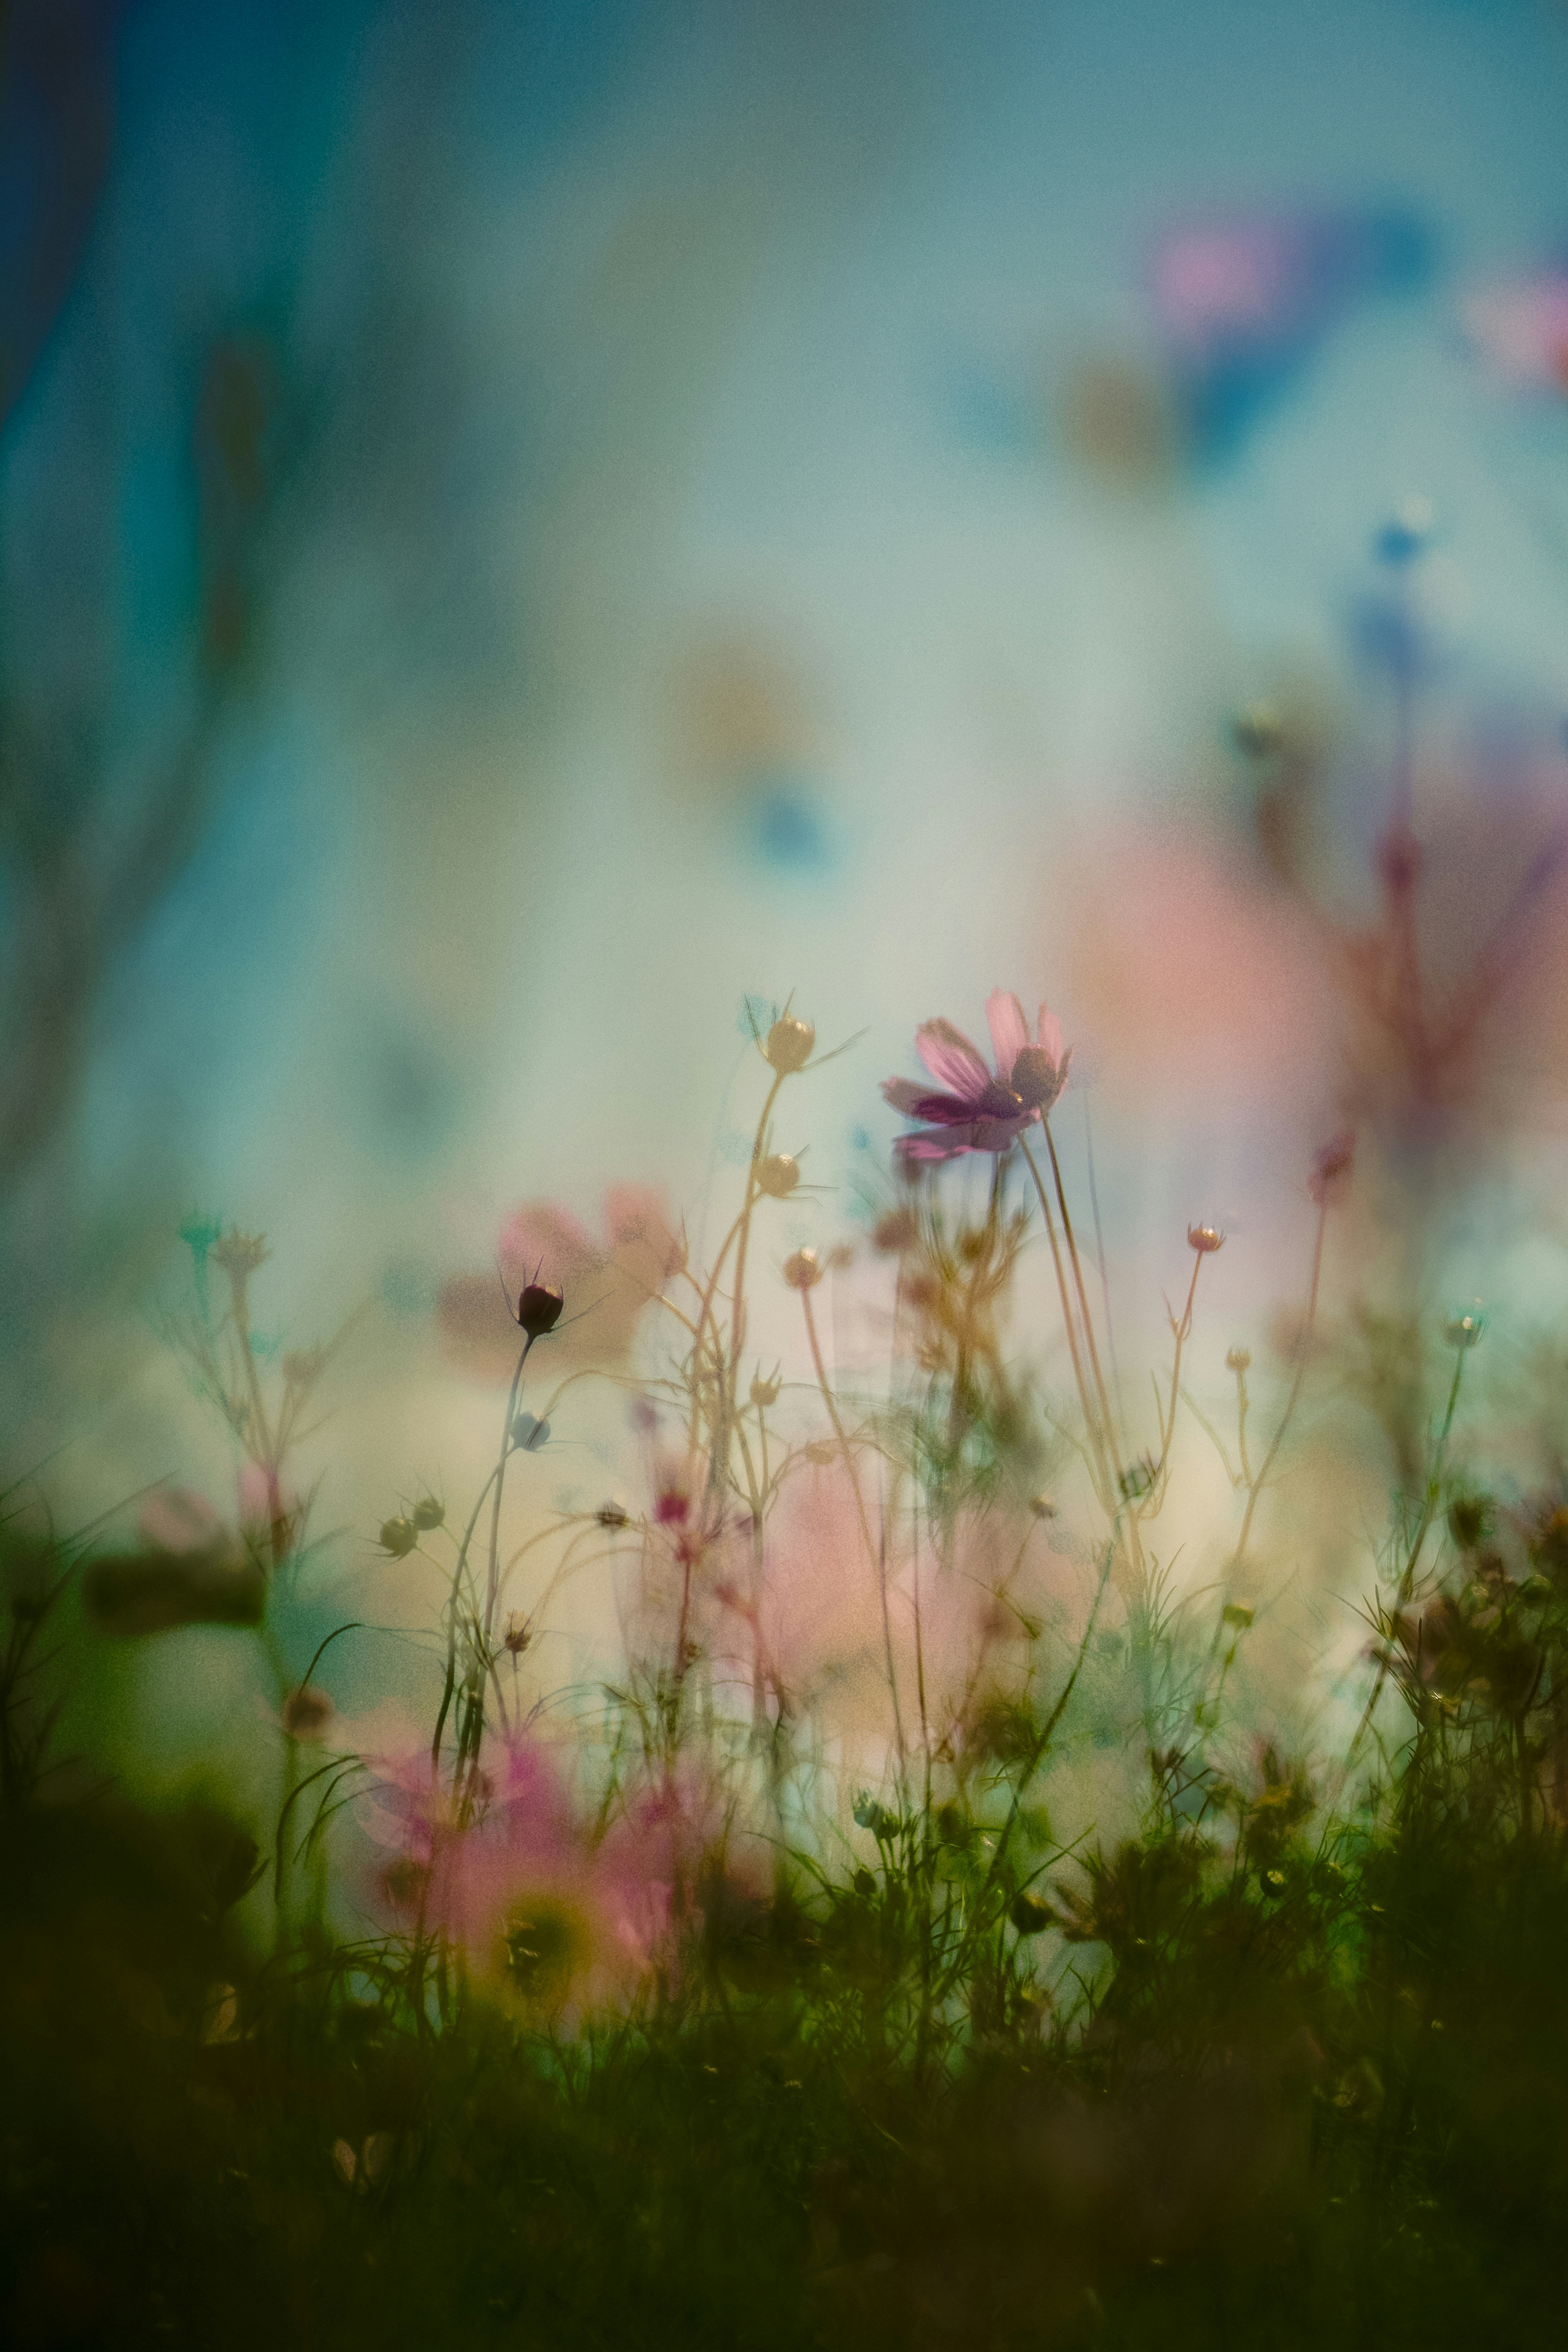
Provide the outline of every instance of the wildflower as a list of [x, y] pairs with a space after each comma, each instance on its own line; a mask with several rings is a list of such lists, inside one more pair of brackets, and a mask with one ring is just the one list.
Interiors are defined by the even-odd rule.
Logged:
[[416, 1504], [411, 1516], [413, 1524], [417, 1530], [427, 1531], [441, 1527], [445, 1518], [445, 1506], [437, 1498], [427, 1495]]
[[204, 1261], [221, 1236], [221, 1221], [199, 1209], [192, 1209], [177, 1228], [179, 1236], [188, 1245], [198, 1263]]
[[762, 1046], [763, 1056], [781, 1076], [790, 1075], [804, 1068], [815, 1047], [816, 1034], [814, 1024], [786, 1013], [773, 1024]]
[[1049, 1113], [1065, 1083], [1071, 1052], [1063, 1048], [1059, 1024], [1042, 1004], [1033, 1041], [1017, 996], [996, 990], [988, 1000], [987, 1013], [997, 1066], [994, 1075], [976, 1047], [949, 1022], [940, 1019], [921, 1024], [916, 1034], [917, 1052], [941, 1089], [933, 1092], [902, 1077], [884, 1081], [882, 1095], [893, 1108], [936, 1131], [901, 1136], [895, 1149], [903, 1161], [943, 1160], [965, 1151], [1005, 1152], [1032, 1121]]
[[1522, 391], [1568, 392], [1568, 268], [1560, 265], [1540, 270], [1532, 277], [1484, 289], [1467, 304], [1465, 322], [1469, 338], [1493, 373], [1510, 387]]
[[1237, 1601], [1226, 1604], [1222, 1612], [1222, 1619], [1225, 1623], [1237, 1630], [1248, 1630], [1254, 1622], [1255, 1611], [1251, 1603], [1243, 1601]]
[[1353, 1164], [1354, 1139], [1345, 1131], [1321, 1150], [1316, 1158], [1309, 1186], [1311, 1198], [1321, 1205], [1325, 1205], [1338, 1197]]
[[690, 1507], [689, 1496], [682, 1487], [672, 1485], [662, 1489], [657, 1497], [655, 1510], [656, 1522], [662, 1526], [679, 1526], [684, 1524], [689, 1515]]
[[1246, 758], [1259, 761], [1276, 754], [1283, 746], [1286, 733], [1278, 715], [1268, 704], [1259, 703], [1249, 706], [1236, 713], [1231, 722], [1231, 738], [1237, 749]]
[[629, 1515], [624, 1506], [614, 1500], [607, 1500], [599, 1506], [595, 1515], [597, 1522], [600, 1526], [608, 1529], [618, 1530], [623, 1528], [628, 1524]]
[[919, 1236], [918, 1219], [909, 1207], [899, 1207], [885, 1213], [872, 1228], [872, 1242], [874, 1248], [883, 1255], [897, 1255], [905, 1254], [917, 1244]]
[[299, 1686], [285, 1698], [281, 1713], [282, 1727], [289, 1737], [296, 1739], [313, 1740], [320, 1738], [335, 1712], [334, 1704], [329, 1695], [313, 1685], [306, 1684]]
[[823, 1270], [816, 1252], [809, 1247], [795, 1251], [783, 1267], [784, 1278], [788, 1286], [805, 1293], [821, 1281]]
[[1224, 1245], [1225, 1234], [1218, 1230], [1207, 1224], [1192, 1224], [1186, 1229], [1189, 1246], [1199, 1255], [1216, 1252]]
[[539, 1420], [531, 1412], [524, 1411], [516, 1415], [511, 1425], [511, 1442], [514, 1448], [535, 1453], [542, 1449], [551, 1435], [551, 1423], [546, 1420]]
[[211, 1246], [210, 1255], [213, 1261], [236, 1279], [244, 1280], [266, 1261], [269, 1255], [264, 1235], [245, 1235], [237, 1229], [232, 1230]]
[[531, 1627], [527, 1618], [519, 1612], [513, 1612], [508, 1616], [502, 1633], [502, 1643], [505, 1649], [515, 1657], [523, 1654], [531, 1644], [532, 1638]]
[[781, 1382], [777, 1377], [771, 1381], [764, 1380], [759, 1371], [751, 1383], [750, 1396], [752, 1403], [760, 1410], [770, 1409], [777, 1401], [781, 1389]]
[[524, 1286], [520, 1297], [516, 1318], [517, 1324], [531, 1340], [551, 1334], [559, 1320], [563, 1306], [563, 1293], [554, 1286], [533, 1282]]
[[[684, 1246], [655, 1192], [638, 1186], [623, 1185], [611, 1188], [605, 1200], [605, 1241], [597, 1240], [570, 1213], [545, 1202], [524, 1204], [505, 1221], [499, 1234], [499, 1259], [508, 1295], [503, 1297], [494, 1268], [449, 1277], [441, 1287], [436, 1313], [444, 1339], [465, 1369], [482, 1378], [509, 1382], [516, 1364], [519, 1326], [525, 1330], [536, 1309], [530, 1290], [572, 1295], [574, 1317], [541, 1326], [552, 1335], [552, 1372], [584, 1365], [614, 1366], [628, 1354], [641, 1316], [684, 1259]], [[549, 1281], [535, 1276], [542, 1266]]]
[[1250, 1350], [1244, 1346], [1237, 1345], [1228, 1349], [1225, 1361], [1227, 1369], [1239, 1375], [1248, 1370], [1252, 1361]]
[[1445, 1337], [1448, 1345], [1461, 1351], [1468, 1350], [1479, 1341], [1484, 1330], [1485, 1319], [1478, 1309], [1449, 1320], [1445, 1327]]
[[378, 1540], [383, 1549], [392, 1558], [405, 1558], [417, 1547], [419, 1530], [413, 1518], [398, 1515], [381, 1524]]
[[785, 1153], [775, 1153], [753, 1161], [753, 1177], [759, 1192], [772, 1198], [784, 1199], [794, 1191], [800, 1180], [799, 1167], [794, 1158]]

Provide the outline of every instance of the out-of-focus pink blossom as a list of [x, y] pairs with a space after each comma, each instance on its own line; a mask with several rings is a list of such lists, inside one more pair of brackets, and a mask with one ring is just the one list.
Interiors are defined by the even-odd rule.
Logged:
[[177, 1554], [205, 1549], [219, 1543], [225, 1536], [224, 1521], [207, 1499], [192, 1489], [162, 1486], [147, 1499], [138, 1516], [139, 1530], [144, 1538], [158, 1549]]
[[556, 2014], [577, 2013], [622, 1991], [640, 1962], [633, 1939], [623, 1932], [615, 1876], [591, 1850], [552, 1759], [537, 1743], [515, 1738], [497, 1744], [477, 1787], [459, 1800], [422, 1748], [364, 1760], [374, 1779], [359, 1803], [360, 1824], [387, 1856], [375, 1876], [378, 1906], [405, 1929], [443, 1933], [463, 1948], [472, 1979], [499, 1998]]
[[1568, 265], [1559, 265], [1523, 279], [1486, 288], [1469, 297], [1463, 312], [1466, 332], [1489, 368], [1505, 383], [1521, 391], [1550, 391], [1568, 394]]
[[525, 1286], [538, 1277], [564, 1294], [565, 1316], [541, 1343], [540, 1363], [548, 1365], [550, 1376], [588, 1365], [616, 1366], [629, 1351], [640, 1318], [682, 1260], [682, 1247], [659, 1195], [650, 1188], [626, 1184], [610, 1188], [604, 1203], [605, 1239], [595, 1238], [568, 1212], [550, 1202], [525, 1203], [505, 1220], [497, 1240], [500, 1271], [457, 1276], [444, 1284], [437, 1305], [437, 1322], [451, 1352], [470, 1374], [500, 1382], [510, 1379], [520, 1350], [512, 1307]]
[[1316, 318], [1324, 299], [1325, 259], [1321, 228], [1310, 219], [1241, 218], [1197, 225], [1169, 236], [1156, 252], [1152, 273], [1153, 299], [1163, 324], [1178, 346], [1204, 359], [1218, 349], [1264, 342], [1298, 332]]

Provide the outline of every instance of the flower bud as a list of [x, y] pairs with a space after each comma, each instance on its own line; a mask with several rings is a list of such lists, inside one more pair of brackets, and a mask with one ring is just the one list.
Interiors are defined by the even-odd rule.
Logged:
[[775, 1199], [784, 1199], [794, 1191], [801, 1179], [797, 1162], [789, 1154], [776, 1153], [753, 1161], [753, 1177], [759, 1192]]
[[1339, 1195], [1353, 1164], [1354, 1140], [1349, 1133], [1342, 1133], [1317, 1154], [1309, 1186], [1311, 1198], [1321, 1205], [1326, 1205]]
[[526, 1617], [515, 1612], [509, 1615], [502, 1633], [502, 1643], [505, 1649], [514, 1656], [521, 1655], [531, 1644], [532, 1637], [531, 1628]]
[[689, 1514], [690, 1503], [689, 1495], [680, 1487], [671, 1486], [661, 1490], [656, 1500], [655, 1516], [657, 1523], [662, 1526], [681, 1526]]
[[1445, 1337], [1448, 1345], [1462, 1351], [1473, 1347], [1483, 1334], [1485, 1318], [1479, 1311], [1473, 1311], [1449, 1320], [1445, 1327]]
[[777, 1378], [768, 1381], [759, 1373], [752, 1378], [750, 1393], [751, 1402], [760, 1410], [769, 1409], [775, 1403], [780, 1393], [781, 1383]]
[[521, 1292], [516, 1318], [520, 1327], [531, 1340], [553, 1331], [563, 1310], [564, 1295], [556, 1287], [531, 1282]]
[[334, 1713], [334, 1703], [327, 1693], [310, 1685], [302, 1685], [289, 1694], [283, 1703], [282, 1720], [284, 1729], [294, 1739], [309, 1739], [319, 1738]]
[[910, 1207], [900, 1207], [886, 1212], [872, 1228], [872, 1244], [879, 1253], [891, 1255], [902, 1255], [914, 1246], [919, 1239], [918, 1218]]
[[763, 1045], [763, 1056], [780, 1075], [793, 1074], [805, 1066], [815, 1046], [816, 1035], [814, 1024], [786, 1013], [773, 1023]]
[[413, 1519], [398, 1515], [383, 1523], [379, 1532], [379, 1541], [383, 1549], [392, 1557], [400, 1558], [407, 1556], [417, 1545], [419, 1532]]
[[1187, 1228], [1187, 1237], [1190, 1247], [1200, 1255], [1218, 1251], [1223, 1245], [1225, 1234], [1209, 1224], [1193, 1224]]
[[1237, 1345], [1228, 1349], [1225, 1361], [1227, 1369], [1237, 1374], [1244, 1374], [1249, 1368], [1252, 1360], [1250, 1350], [1244, 1346]]
[[435, 1496], [425, 1496], [416, 1506], [411, 1515], [414, 1527], [418, 1530], [426, 1531], [438, 1528], [445, 1522], [445, 1505]]
[[1231, 721], [1231, 737], [1237, 750], [1247, 758], [1257, 761], [1270, 757], [1281, 750], [1285, 740], [1285, 730], [1277, 713], [1268, 703], [1256, 703], [1237, 711]]
[[1254, 1622], [1255, 1611], [1251, 1603], [1243, 1601], [1237, 1601], [1226, 1604], [1222, 1612], [1222, 1619], [1225, 1623], [1237, 1630], [1248, 1630]]
[[1040, 1045], [1029, 1045], [1020, 1049], [1014, 1061], [1007, 1085], [1025, 1108], [1047, 1114], [1054, 1106], [1065, 1085], [1068, 1057], [1064, 1055], [1060, 1065]]
[[525, 1410], [516, 1414], [511, 1426], [511, 1441], [514, 1448], [535, 1453], [542, 1449], [551, 1435], [551, 1425], [548, 1421], [542, 1421]]
[[786, 1261], [783, 1269], [784, 1277], [787, 1285], [804, 1293], [821, 1281], [823, 1270], [816, 1252], [809, 1247], [798, 1250]]
[[595, 1515], [598, 1524], [605, 1528], [617, 1530], [623, 1528], [628, 1524], [629, 1515], [624, 1506], [614, 1500], [607, 1500], [599, 1506]]

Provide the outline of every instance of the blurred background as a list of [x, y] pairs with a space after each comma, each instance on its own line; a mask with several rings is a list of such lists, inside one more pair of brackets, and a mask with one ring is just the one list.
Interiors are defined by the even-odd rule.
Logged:
[[750, 1151], [747, 995], [809, 1014], [824, 1045], [859, 1041], [799, 1096], [816, 1198], [781, 1210], [769, 1263], [865, 1215], [897, 1124], [877, 1094], [932, 1013], [977, 1033], [994, 984], [1058, 1007], [1079, 1058], [1060, 1123], [1079, 1156], [1092, 1116], [1108, 1262], [1125, 1288], [1128, 1343], [1184, 1273], [1188, 1218], [1226, 1223], [1208, 1365], [1300, 1288], [1310, 1241], [1310, 1152], [1379, 1099], [1342, 989], [1403, 788], [1429, 862], [1431, 951], [1485, 977], [1484, 1096], [1445, 1100], [1462, 1166], [1417, 1276], [1436, 1296], [1561, 1291], [1560, 1078], [1568, 992], [1557, 876], [1568, 744], [1568, 12], [1555, 0], [10, 0], [0, 90], [0, 1284], [5, 1474], [38, 1478], [71, 1524], [196, 1459], [203, 1440], [161, 1326], [190, 1284], [177, 1227], [196, 1209], [270, 1237], [257, 1317], [294, 1346], [364, 1307], [345, 1352], [321, 1510], [361, 1548], [398, 1489], [465, 1475], [494, 1443], [490, 1401], [443, 1357], [435, 1309], [451, 1277], [489, 1269], [508, 1212], [551, 1197], [595, 1227], [609, 1184], [652, 1183], [701, 1231]]

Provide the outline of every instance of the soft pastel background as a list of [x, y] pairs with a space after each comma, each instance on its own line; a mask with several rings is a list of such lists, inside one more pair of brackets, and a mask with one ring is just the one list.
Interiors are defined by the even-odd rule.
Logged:
[[[353, 1566], [397, 1492], [463, 1485], [493, 1441], [493, 1403], [443, 1363], [431, 1314], [443, 1278], [489, 1265], [507, 1211], [552, 1194], [593, 1223], [610, 1182], [652, 1181], [703, 1230], [748, 1150], [743, 995], [795, 999], [826, 1042], [861, 1041], [797, 1097], [817, 1199], [780, 1213], [762, 1261], [845, 1229], [895, 1127], [876, 1089], [933, 1012], [976, 1029], [994, 982], [1058, 1005], [1088, 1082], [1061, 1117], [1077, 1155], [1089, 1106], [1128, 1357], [1184, 1273], [1189, 1216], [1229, 1223], [1194, 1380], [1223, 1388], [1222, 1352], [1299, 1290], [1311, 1225], [1302, 1171], [1342, 1108], [1339, 1021], [1322, 940], [1262, 856], [1231, 714], [1265, 697], [1315, 749], [1310, 884], [1321, 906], [1371, 907], [1364, 861], [1385, 809], [1399, 631], [1419, 640], [1417, 820], [1446, 847], [1444, 940], [1480, 937], [1568, 782], [1568, 11], [1552, 0], [899, 0], [503, 5], [503, 0], [13, 0], [0, 119], [0, 688], [5, 723], [0, 1266], [5, 1468], [41, 1475], [68, 1521], [166, 1472], [231, 1476], [162, 1346], [186, 1276], [173, 1228], [195, 1203], [272, 1238], [258, 1312], [294, 1343], [372, 1302], [343, 1357], [321, 1508]], [[1551, 1015], [1511, 1101], [1523, 1125], [1439, 1236], [1444, 1295], [1561, 1288], [1552, 1155], [1564, 961], [1547, 943], [1519, 1002]], [[562, 1432], [558, 1490], [596, 1493], [610, 1436], [594, 1421]], [[1378, 564], [1375, 534], [1412, 498], [1434, 518], [1413, 564]], [[860, 1302], [847, 1276], [837, 1318], [851, 1359]]]

